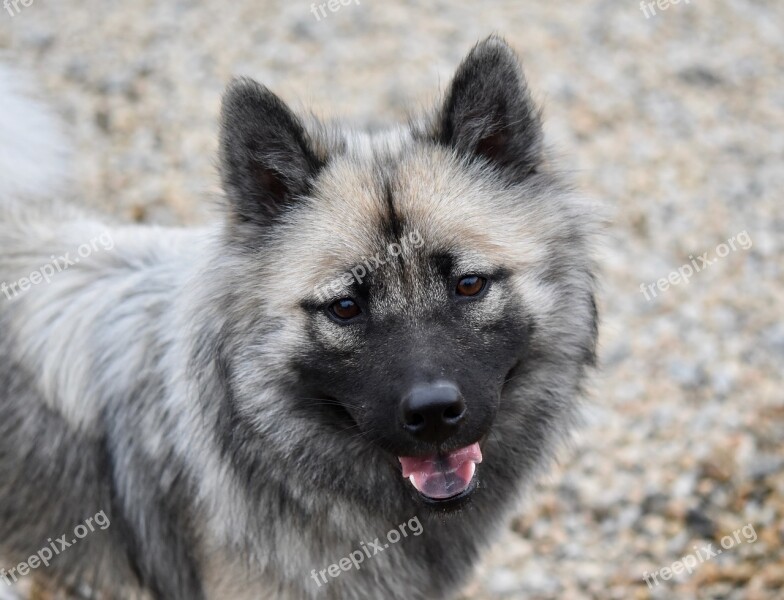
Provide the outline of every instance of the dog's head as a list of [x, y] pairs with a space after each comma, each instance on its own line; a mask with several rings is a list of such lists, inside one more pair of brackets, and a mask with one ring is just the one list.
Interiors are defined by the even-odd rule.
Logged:
[[425, 502], [445, 507], [471, 495], [477, 480], [491, 479], [511, 468], [514, 476], [535, 464], [570, 412], [585, 365], [592, 361], [596, 332], [591, 252], [595, 218], [549, 166], [543, 146], [541, 120], [515, 55], [503, 41], [493, 37], [476, 46], [459, 68], [439, 108], [428, 117], [382, 135], [351, 132], [299, 118], [272, 92], [250, 80], [234, 81], [224, 100], [221, 142], [222, 178], [231, 209], [225, 237], [244, 279], [233, 310], [257, 316], [243, 324], [246, 346], [233, 348], [236, 396], [247, 400], [242, 413], [253, 413], [253, 373], [263, 371], [291, 390], [289, 410], [316, 417], [313, 424], [347, 440], [345, 446], [391, 457], [402, 487], [411, 484]]

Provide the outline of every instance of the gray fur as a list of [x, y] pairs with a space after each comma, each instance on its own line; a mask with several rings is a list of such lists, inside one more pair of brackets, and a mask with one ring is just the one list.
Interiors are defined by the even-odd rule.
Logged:
[[[60, 556], [42, 575], [70, 583], [85, 581], [123, 597], [144, 593], [165, 599], [234, 598], [434, 599], [450, 597], [465, 582], [482, 549], [494, 539], [521, 494], [573, 426], [586, 368], [593, 363], [596, 334], [593, 252], [600, 221], [595, 210], [566, 184], [543, 150], [539, 118], [514, 55], [502, 40], [490, 38], [473, 49], [441, 107], [419, 121], [381, 134], [354, 132], [300, 119], [267, 90], [248, 80], [232, 84], [224, 104], [221, 157], [227, 202], [225, 222], [202, 230], [110, 226], [114, 249], [97, 253], [10, 301], [0, 295], [0, 550], [7, 569], [102, 509], [113, 523]], [[484, 405], [495, 417], [484, 443], [478, 490], [462, 509], [443, 512], [419, 502], [402, 476], [390, 448], [403, 442], [374, 428], [384, 408], [375, 401], [415, 357], [422, 368], [443, 369], [443, 346], [471, 347], [479, 339], [509, 345], [501, 359], [472, 350], [453, 357], [488, 395]], [[52, 208], [20, 209], [21, 198], [3, 200], [0, 228], [0, 282], [12, 282], [107, 229], [101, 222]], [[334, 325], [317, 307], [316, 289], [415, 229], [423, 237], [424, 247], [377, 270], [370, 296], [374, 319], [384, 324], [372, 345], [360, 330]], [[439, 279], [427, 265], [432, 253], [448, 251], [457, 270], [502, 269], [507, 275], [456, 324], [446, 319]], [[425, 530], [318, 588], [310, 575], [417, 515]], [[332, 365], [339, 374], [345, 360], [363, 377], [340, 376], [352, 389], [375, 385], [361, 401], [308, 396], [305, 391]], [[489, 381], [482, 364], [505, 375]]]

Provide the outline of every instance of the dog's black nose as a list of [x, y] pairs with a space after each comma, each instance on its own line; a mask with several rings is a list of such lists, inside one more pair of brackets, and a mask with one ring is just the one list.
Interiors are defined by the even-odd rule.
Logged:
[[406, 430], [418, 439], [428, 442], [437, 443], [443, 442], [453, 434], [464, 417], [466, 410], [466, 405], [457, 386], [449, 382], [437, 382], [435, 383], [415, 386], [401, 402], [400, 412], [403, 426]]

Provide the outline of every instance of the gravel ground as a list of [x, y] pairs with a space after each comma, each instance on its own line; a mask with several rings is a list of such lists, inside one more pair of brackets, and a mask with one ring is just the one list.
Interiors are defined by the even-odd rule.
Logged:
[[[645, 17], [637, 1], [497, 2], [434, 1], [426, 8], [412, 2], [362, 0], [316, 21], [307, 2], [240, 1], [206, 3], [90, 0], [59, 2], [37, 0], [14, 16], [0, 12], [0, 46], [13, 61], [34, 72], [66, 122], [78, 149], [76, 176], [84, 183], [85, 202], [129, 220], [195, 224], [208, 218], [217, 190], [215, 169], [216, 119], [221, 91], [231, 75], [246, 74], [263, 81], [287, 99], [325, 114], [371, 123], [403, 118], [407, 110], [428, 102], [472, 44], [493, 31], [504, 35], [522, 55], [532, 87], [546, 107], [547, 131], [585, 191], [610, 205], [615, 221], [606, 248], [601, 349], [603, 367], [594, 384], [586, 426], [557, 469], [532, 491], [504, 538], [491, 550], [463, 598], [475, 600], [539, 598], [690, 598], [771, 599], [784, 597], [784, 280], [784, 213], [780, 191], [784, 188], [784, 4], [775, 0], [691, 1]], [[642, 575], [668, 566], [710, 542], [723, 553], [648, 589]], [[639, 286], [653, 283], [707, 252], [714, 264], [647, 300]], [[746, 526], [736, 539], [723, 537]]]

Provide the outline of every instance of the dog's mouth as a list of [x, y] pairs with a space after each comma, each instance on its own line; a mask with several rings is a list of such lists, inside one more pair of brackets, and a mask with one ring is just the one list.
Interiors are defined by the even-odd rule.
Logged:
[[437, 502], [449, 501], [470, 492], [473, 488], [476, 465], [482, 462], [482, 453], [478, 442], [466, 447], [446, 453], [438, 453], [431, 456], [421, 457], [398, 457], [402, 468], [402, 474], [404, 478], [408, 478], [415, 489], [427, 500]]

